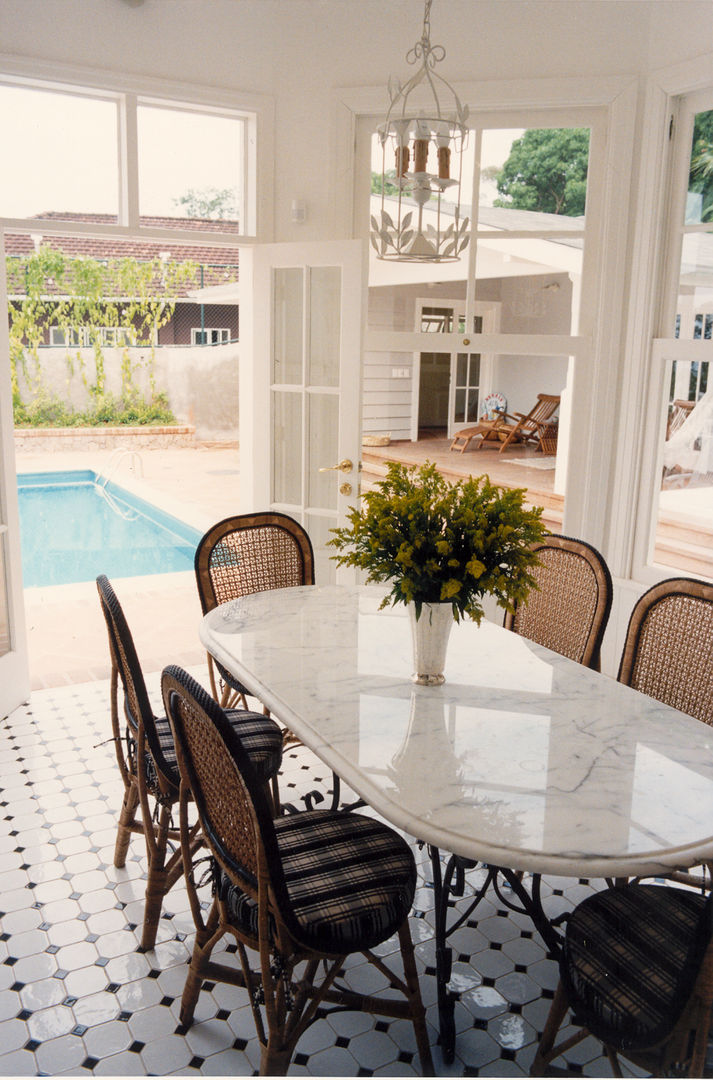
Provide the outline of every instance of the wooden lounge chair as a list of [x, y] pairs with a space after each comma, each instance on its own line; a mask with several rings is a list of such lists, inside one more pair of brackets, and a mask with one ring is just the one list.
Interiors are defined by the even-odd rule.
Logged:
[[550, 435], [550, 430], [553, 426], [551, 420], [560, 403], [560, 395], [538, 394], [536, 404], [528, 414], [516, 413], [512, 415], [504, 413], [491, 420], [484, 420], [472, 427], [463, 429], [454, 436], [449, 449], [464, 452], [473, 438], [481, 437], [476, 449], [481, 449], [486, 442], [499, 443], [499, 453], [512, 442], [535, 442], [537, 450], [544, 451], [543, 440]]

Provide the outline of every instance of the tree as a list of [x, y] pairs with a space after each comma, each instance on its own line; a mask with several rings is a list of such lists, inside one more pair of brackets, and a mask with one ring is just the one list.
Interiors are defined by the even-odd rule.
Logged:
[[383, 194], [388, 195], [399, 195], [399, 189], [395, 182], [396, 178], [396, 169], [385, 171], [382, 181], [382, 174], [372, 171], [371, 176], [371, 190], [372, 194], [382, 194], [382, 183], [383, 185]]
[[513, 142], [510, 155], [495, 178], [501, 197], [494, 201], [495, 206], [574, 216], [583, 215], [585, 207], [589, 140], [589, 129], [530, 129]]
[[173, 199], [174, 204], [184, 209], [187, 218], [196, 218], [218, 220], [236, 220], [238, 216], [238, 210], [234, 191], [228, 188], [220, 189], [210, 187], [197, 190], [190, 187], [184, 195]]
[[694, 194], [700, 194], [702, 198], [700, 221], [713, 221], [713, 110], [696, 114], [694, 121], [691, 156], [691, 161], [688, 190]]

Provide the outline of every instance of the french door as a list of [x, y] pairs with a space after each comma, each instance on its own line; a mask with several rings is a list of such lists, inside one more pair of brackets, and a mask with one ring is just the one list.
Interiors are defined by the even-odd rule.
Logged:
[[[28, 697], [30, 684], [20, 561], [19, 523], [14, 456], [12, 394], [10, 375], [8, 326], [6, 318], [0, 321], [0, 720]], [[4, 242], [0, 232], [0, 296], [6, 294]]]
[[362, 304], [366, 274], [366, 248], [361, 240], [319, 243], [258, 245], [241, 250], [241, 373], [240, 393], [241, 505], [244, 512], [274, 509], [290, 514], [306, 528], [313, 542], [318, 585], [335, 579], [335, 567], [326, 544], [332, 528], [344, 523], [347, 510], [358, 500], [360, 471]]

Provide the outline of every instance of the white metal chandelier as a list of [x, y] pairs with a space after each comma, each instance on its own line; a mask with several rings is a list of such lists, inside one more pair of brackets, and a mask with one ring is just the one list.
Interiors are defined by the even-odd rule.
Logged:
[[[402, 86], [399, 80], [389, 79], [388, 89], [390, 104], [384, 123], [376, 129], [382, 148], [380, 217], [371, 215], [371, 241], [379, 260], [436, 262], [457, 261], [469, 242], [469, 218], [461, 216], [461, 190], [463, 154], [468, 134], [467, 122], [468, 112], [451, 85], [434, 70], [445, 57], [445, 49], [430, 42], [430, 13], [432, 0], [426, 0], [422, 36], [406, 55], [407, 63], [420, 65], [415, 74]], [[428, 113], [407, 108], [409, 96], [424, 81], [430, 89], [433, 100]], [[443, 112], [438, 92], [439, 88], [453, 96], [451, 112]], [[387, 159], [387, 147], [394, 152], [395, 168], [390, 168]]]

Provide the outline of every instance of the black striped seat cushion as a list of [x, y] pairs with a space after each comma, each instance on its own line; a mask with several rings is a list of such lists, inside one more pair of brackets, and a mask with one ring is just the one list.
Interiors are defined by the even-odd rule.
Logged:
[[[415, 862], [408, 844], [388, 826], [365, 816], [353, 813], [326, 811], [306, 811], [275, 819], [274, 826], [292, 915], [302, 944], [326, 953], [341, 954], [372, 948], [395, 933], [408, 914], [414, 897], [416, 878]], [[221, 873], [219, 889], [233, 918], [254, 937], [257, 933], [257, 905], [235, 886], [225, 873]]]
[[668, 1036], [682, 1012], [695, 983], [710, 934], [710, 906], [704, 897], [691, 891], [664, 886], [631, 884], [603, 891], [583, 901], [569, 917], [560, 970], [576, 1022], [607, 1044], [623, 1052], [647, 1049]]
[[[282, 729], [275, 721], [261, 713], [244, 710], [226, 710], [226, 715], [241, 741], [260, 780], [266, 782], [276, 776], [281, 766], [282, 758]], [[163, 759], [161, 769], [176, 787], [179, 783], [176, 753], [172, 733], [168, 719], [164, 716], [155, 718], [155, 727]], [[150, 783], [151, 782], [151, 765], [147, 762]]]

